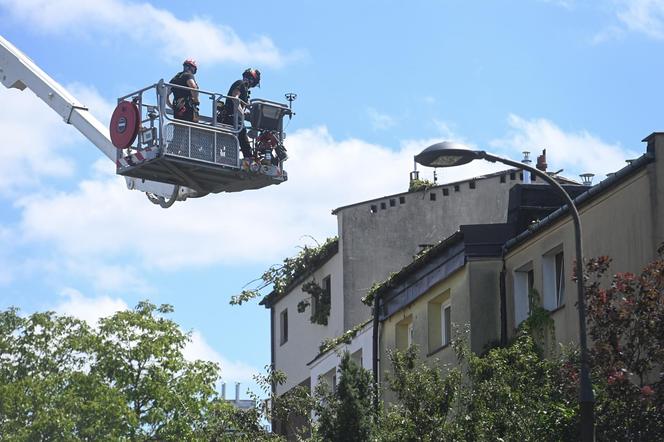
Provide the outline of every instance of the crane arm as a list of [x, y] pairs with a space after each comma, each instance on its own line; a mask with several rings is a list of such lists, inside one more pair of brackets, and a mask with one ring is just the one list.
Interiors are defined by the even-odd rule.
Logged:
[[[108, 128], [93, 116], [88, 109], [84, 106], [61, 85], [45, 72], [25, 54], [0, 35], [0, 80], [5, 87], [23, 90], [27, 88], [33, 91], [41, 100], [62, 117], [65, 123], [72, 125], [115, 164], [117, 160], [117, 150], [110, 140]], [[125, 177], [128, 188], [143, 191], [149, 194], [154, 194], [157, 199], [161, 198], [162, 208], [164, 198], [175, 198], [182, 200], [192, 196], [196, 196], [196, 192], [187, 188], [159, 182], [129, 177]]]
[[44, 102], [63, 118], [66, 123], [71, 124], [110, 159], [115, 163], [117, 153], [116, 149], [112, 144], [108, 134], [108, 129], [91, 114], [88, 109], [84, 106], [63, 87], [47, 74], [26, 55], [0, 35], [0, 79], [5, 87], [23, 90], [27, 87], [31, 90]]

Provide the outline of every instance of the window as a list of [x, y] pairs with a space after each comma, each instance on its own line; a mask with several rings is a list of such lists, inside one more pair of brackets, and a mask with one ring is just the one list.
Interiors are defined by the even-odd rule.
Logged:
[[281, 345], [285, 344], [288, 340], [288, 313], [287, 308], [280, 313], [280, 345]]
[[328, 326], [328, 321], [331, 309], [331, 276], [329, 275], [322, 279], [320, 283], [321, 293], [311, 293], [311, 321], [320, 325]]
[[429, 302], [427, 306], [428, 338], [428, 350], [430, 354], [450, 344], [452, 337], [451, 306], [450, 290], [436, 297]]
[[332, 391], [336, 391], [337, 377], [337, 368], [335, 367], [330, 370], [324, 374], [319, 376], [319, 382], [325, 382]]
[[471, 189], [475, 189], [476, 187], [476, 181], [470, 181], [469, 184], [469, 188]]
[[442, 346], [450, 345], [451, 339], [451, 306], [449, 302], [441, 304], [441, 338]]
[[542, 259], [543, 283], [543, 307], [549, 310], [554, 310], [564, 304], [565, 281], [564, 258], [564, 254], [562, 250], [562, 246], [560, 246], [544, 255]]
[[436, 201], [436, 194], [432, 192], [432, 193], [429, 194], [430, 200], [431, 201]]
[[380, 205], [381, 210], [385, 210], [386, 208], [386, 204], [385, 202], [381, 202]]
[[414, 332], [413, 320], [411, 314], [409, 316], [403, 319], [396, 324], [396, 348], [401, 351], [405, 351], [407, 349], [413, 344]]
[[532, 266], [532, 261], [514, 272], [514, 303], [515, 325], [517, 326], [528, 317], [531, 308], [530, 304], [531, 300], [531, 292], [534, 287], [534, 272]]
[[460, 188], [460, 186], [458, 185], [454, 185], [454, 190], [455, 192], [459, 192]]
[[447, 188], [443, 188], [443, 196], [448, 196], [449, 194], [449, 189]]
[[505, 174], [501, 174], [500, 177], [500, 183], [504, 183], [506, 182], [506, 178]]
[[364, 366], [363, 365], [362, 362], [362, 350], [360, 347], [360, 349], [351, 354], [351, 359], [360, 367]]
[[395, 207], [396, 205], [396, 200], [394, 199], [390, 199], [389, 202], [390, 207]]
[[371, 205], [370, 210], [371, 213], [376, 213], [377, 211], [377, 206], [375, 205]]
[[510, 172], [510, 180], [514, 180], [516, 179], [516, 175], [515, 172]]
[[400, 204], [404, 204], [406, 200], [404, 196], [400, 196], [399, 198], [399, 202]]

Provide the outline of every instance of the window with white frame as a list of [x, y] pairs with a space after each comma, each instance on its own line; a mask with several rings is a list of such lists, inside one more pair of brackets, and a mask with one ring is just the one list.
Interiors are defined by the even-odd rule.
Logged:
[[534, 274], [532, 262], [529, 263], [521, 267], [514, 272], [514, 310], [515, 326], [517, 326], [528, 317], [531, 307], [531, 293], [534, 287]]
[[441, 341], [443, 346], [449, 345], [451, 341], [451, 306], [449, 300], [448, 302], [441, 304]]
[[432, 353], [450, 344], [452, 337], [451, 308], [451, 301], [450, 290], [447, 291], [429, 301], [427, 308], [428, 336], [428, 352]]
[[543, 307], [549, 310], [554, 310], [564, 304], [565, 288], [564, 254], [561, 245], [546, 254], [542, 258], [543, 296], [542, 303]]

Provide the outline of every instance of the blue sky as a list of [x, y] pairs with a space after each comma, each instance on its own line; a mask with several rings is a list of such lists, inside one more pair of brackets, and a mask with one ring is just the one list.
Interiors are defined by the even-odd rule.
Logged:
[[[248, 382], [251, 374], [269, 362], [269, 313], [257, 304], [229, 307], [228, 299], [267, 267], [292, 254], [312, 236], [321, 240], [336, 233], [336, 220], [329, 212], [336, 207], [405, 190], [413, 156], [431, 143], [448, 138], [518, 159], [524, 149], [536, 154], [546, 147], [550, 168], [573, 178], [586, 171], [597, 174], [595, 182], [645, 151], [640, 139], [662, 128], [661, 116], [664, 31], [664, 0], [415, 1], [255, 2], [250, 3], [105, 0], [0, 0], [0, 33], [67, 88], [106, 124], [117, 97], [173, 75], [188, 56], [199, 60], [198, 81], [202, 88], [224, 92], [247, 66], [262, 70], [262, 88], [252, 96], [281, 101], [285, 92], [297, 92], [296, 116], [288, 126], [289, 182], [267, 189], [188, 201], [165, 211], [149, 203], [141, 193], [126, 190], [110, 162], [29, 92], [0, 89], [0, 131], [4, 145], [0, 152], [0, 309], [14, 304], [26, 312], [49, 309], [93, 319], [146, 298], [175, 305], [175, 319], [195, 336], [189, 354], [220, 361], [225, 380]], [[440, 180], [452, 180], [496, 170], [492, 164], [473, 164], [439, 173]]]

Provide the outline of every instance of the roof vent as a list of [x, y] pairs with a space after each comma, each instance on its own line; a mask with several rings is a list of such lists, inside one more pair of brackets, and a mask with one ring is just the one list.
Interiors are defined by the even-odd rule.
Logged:
[[584, 174], [580, 174], [581, 179], [584, 186], [592, 186], [592, 181], [595, 174], [591, 173], [582, 173]]
[[[526, 184], [531, 184], [531, 180], [530, 171], [526, 170], [523, 170], [523, 183]], [[528, 165], [532, 162], [529, 157], [530, 153], [529, 151], [523, 151], [524, 157], [522, 163]]]

